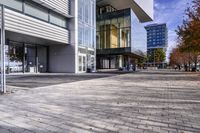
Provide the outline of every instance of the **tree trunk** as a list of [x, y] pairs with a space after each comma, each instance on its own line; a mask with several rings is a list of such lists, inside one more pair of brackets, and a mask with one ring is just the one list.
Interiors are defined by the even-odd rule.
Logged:
[[185, 71], [188, 71], [188, 67], [187, 64], [184, 64], [184, 67]]
[[197, 69], [198, 57], [195, 57], [195, 63], [194, 61], [195, 65], [195, 71], [197, 71]]
[[189, 60], [189, 71], [188, 69], [189, 73], [191, 69], [191, 62]]
[[180, 72], [181, 69], [181, 65], [178, 66]]

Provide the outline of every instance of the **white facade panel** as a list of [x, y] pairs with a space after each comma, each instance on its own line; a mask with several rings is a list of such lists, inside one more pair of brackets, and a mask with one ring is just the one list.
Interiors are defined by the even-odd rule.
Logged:
[[153, 14], [154, 16], [154, 8], [153, 10], [154, 5], [152, 4], [154, 4], [154, 0], [133, 0], [139, 5], [140, 9], [141, 7], [143, 11], [149, 16], [153, 19], [154, 18]]
[[69, 31], [66, 29], [55, 26], [46, 22], [41, 21], [37, 19], [33, 18], [17, 12], [13, 11], [9, 9], [5, 9], [5, 29], [8, 31], [10, 31], [23, 34], [32, 36], [45, 39], [54, 41], [62, 43], [69, 44]]
[[33, 1], [38, 3], [49, 8], [54, 10], [55, 11], [59, 12], [59, 13], [67, 15], [67, 16], [70, 15], [70, 0], [33, 0]]
[[118, 10], [129, 8], [131, 8], [137, 16], [140, 21], [141, 22], [145, 22], [152, 21], [153, 19], [153, 6], [154, 0], [97, 0], [97, 5], [99, 6], [110, 5], [117, 9]]

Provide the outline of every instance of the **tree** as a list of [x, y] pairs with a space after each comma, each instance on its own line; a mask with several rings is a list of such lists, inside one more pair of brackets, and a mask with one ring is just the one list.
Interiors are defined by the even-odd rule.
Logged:
[[140, 67], [144, 67], [147, 62], [147, 56], [143, 56], [145, 57], [139, 59], [138, 62], [138, 66]]
[[186, 13], [186, 17], [187, 17], [184, 21], [183, 19], [183, 23], [181, 26], [180, 25], [176, 31], [177, 33], [179, 42], [181, 42], [179, 47], [181, 52], [186, 53], [190, 55], [190, 59], [195, 65], [195, 69], [197, 68], [198, 58], [198, 57], [200, 54], [200, 0], [193, 0], [191, 6], [187, 8]]
[[177, 68], [178, 66], [179, 71], [182, 67], [183, 65], [186, 72], [187, 70], [188, 72], [190, 64], [189, 61], [190, 63], [189, 55], [190, 54], [186, 53], [180, 51], [180, 46], [177, 46], [179, 47], [173, 49], [170, 55], [170, 63], [169, 61], [171, 67]]
[[166, 54], [164, 50], [159, 48], [155, 50], [155, 62], [160, 63], [164, 62], [166, 58]]
[[161, 48], [156, 48], [158, 49], [154, 49], [148, 54], [148, 58], [149, 62], [161, 63], [165, 61], [166, 57], [166, 55], [165, 51]]
[[180, 40], [182, 41], [181, 50], [185, 52], [200, 52], [200, 0], [193, 0], [192, 5], [192, 6], [187, 8], [186, 13], [186, 15], [187, 19], [183, 20], [183, 24], [182, 25], [178, 27], [177, 33], [179, 37]]

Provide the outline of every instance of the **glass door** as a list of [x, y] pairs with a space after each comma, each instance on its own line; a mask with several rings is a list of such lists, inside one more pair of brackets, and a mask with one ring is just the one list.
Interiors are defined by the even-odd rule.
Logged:
[[88, 68], [90, 72], [93, 71], [95, 71], [95, 56], [90, 54], [88, 54], [87, 57], [87, 70]]
[[48, 50], [46, 46], [37, 46], [37, 50], [38, 62], [38, 72], [41, 73], [46, 73], [48, 70], [48, 56], [47, 58], [48, 54], [47, 56], [48, 52]]
[[86, 61], [86, 55], [82, 54], [79, 54], [79, 72], [81, 73], [82, 72], [86, 72], [87, 68], [87, 61], [86, 63], [87, 59]]
[[36, 52], [36, 47], [31, 45], [26, 45], [25, 50], [25, 69], [26, 67], [25, 72], [32, 73], [36, 73], [37, 71], [36, 67], [37, 67], [36, 63], [37, 61], [36, 56], [37, 52], [36, 54], [37, 50]]

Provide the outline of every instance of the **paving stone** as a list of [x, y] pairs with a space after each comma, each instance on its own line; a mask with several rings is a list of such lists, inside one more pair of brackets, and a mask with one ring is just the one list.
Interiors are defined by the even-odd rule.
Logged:
[[[52, 81], [56, 78], [48, 79], [54, 83], [47, 86], [39, 87], [15, 90], [15, 93], [0, 96], [0, 133], [83, 133], [152, 133], [196, 133], [200, 132], [200, 78], [199, 74], [191, 73], [168, 71], [142, 71], [137, 73], [123, 74], [103, 77], [94, 79], [90, 78], [76, 81], [64, 83], [65, 78], [62, 78], [60, 84]], [[70, 74], [66, 77], [70, 78]], [[59, 76], [56, 80], [59, 81]]]
[[0, 133], [14, 133], [6, 129], [0, 129]]

